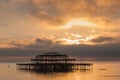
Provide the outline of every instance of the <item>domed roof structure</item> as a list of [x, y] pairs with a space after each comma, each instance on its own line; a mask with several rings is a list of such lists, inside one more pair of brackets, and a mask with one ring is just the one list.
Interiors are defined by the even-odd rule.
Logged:
[[65, 58], [69, 57], [68, 56], [64, 54], [61, 54], [57, 52], [47, 52], [40, 55], [37, 55], [36, 58], [46, 58], [44, 57], [51, 58], [58, 57], [63, 58], [61, 57]]
[[31, 59], [31, 61], [35, 61], [37, 63], [41, 63], [42, 61], [46, 61], [50, 63], [55, 63], [53, 61], [61, 62], [65, 63], [63, 62], [71, 61], [75, 61], [76, 59], [71, 58], [67, 55], [58, 53], [59, 52], [47, 52], [40, 55], [35, 56], [37, 57]]

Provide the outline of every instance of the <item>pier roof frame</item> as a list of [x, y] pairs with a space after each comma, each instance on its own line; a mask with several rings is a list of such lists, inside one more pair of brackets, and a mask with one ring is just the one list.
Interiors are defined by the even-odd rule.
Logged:
[[31, 61], [76, 61], [76, 59], [31, 59]]
[[43, 58], [47, 57], [48, 58], [53, 58], [55, 57], [58, 58], [56, 57], [60, 58], [58, 57], [63, 58], [67, 58], [68, 56], [68, 55], [57, 53], [59, 52], [46, 52], [46, 53], [39, 55], [38, 55], [34, 58], [38, 59], [36, 58]]

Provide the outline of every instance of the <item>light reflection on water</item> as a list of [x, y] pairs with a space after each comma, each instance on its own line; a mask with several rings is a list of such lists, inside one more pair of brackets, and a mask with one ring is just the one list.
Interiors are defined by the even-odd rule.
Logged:
[[0, 80], [108, 80], [106, 79], [111, 80], [120, 80], [120, 61], [114, 61], [106, 62], [96, 61], [92, 63], [94, 63], [94, 67], [93, 69], [95, 70], [91, 71], [76, 71], [72, 72], [56, 73], [40, 73], [28, 72], [16, 70], [16, 64], [14, 63], [0, 63]]

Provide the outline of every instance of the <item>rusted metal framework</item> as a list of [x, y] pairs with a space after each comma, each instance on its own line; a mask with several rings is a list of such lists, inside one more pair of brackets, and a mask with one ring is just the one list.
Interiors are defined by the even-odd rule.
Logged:
[[71, 58], [67, 55], [58, 53], [59, 52], [46, 52], [46, 53], [39, 55], [38, 55], [34, 58], [31, 59], [31, 62], [33, 63], [27, 63], [25, 64], [21, 63], [17, 64], [18, 69], [25, 70], [35, 71], [40, 72], [59, 72], [63, 71], [63, 72], [67, 71], [80, 70], [92, 70], [93, 68], [92, 66], [94, 65], [91, 63], [81, 63], [76, 60], [77, 59]]

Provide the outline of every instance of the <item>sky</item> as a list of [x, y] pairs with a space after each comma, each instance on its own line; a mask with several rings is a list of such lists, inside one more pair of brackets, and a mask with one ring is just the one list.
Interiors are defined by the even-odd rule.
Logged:
[[26, 59], [45, 52], [49, 51], [53, 51], [63, 53], [70, 55], [79, 57], [82, 61], [82, 59], [87, 60], [120, 60], [120, 27], [119, 28], [120, 22], [120, 0], [0, 0], [0, 61], [13, 61], [26, 60]]

